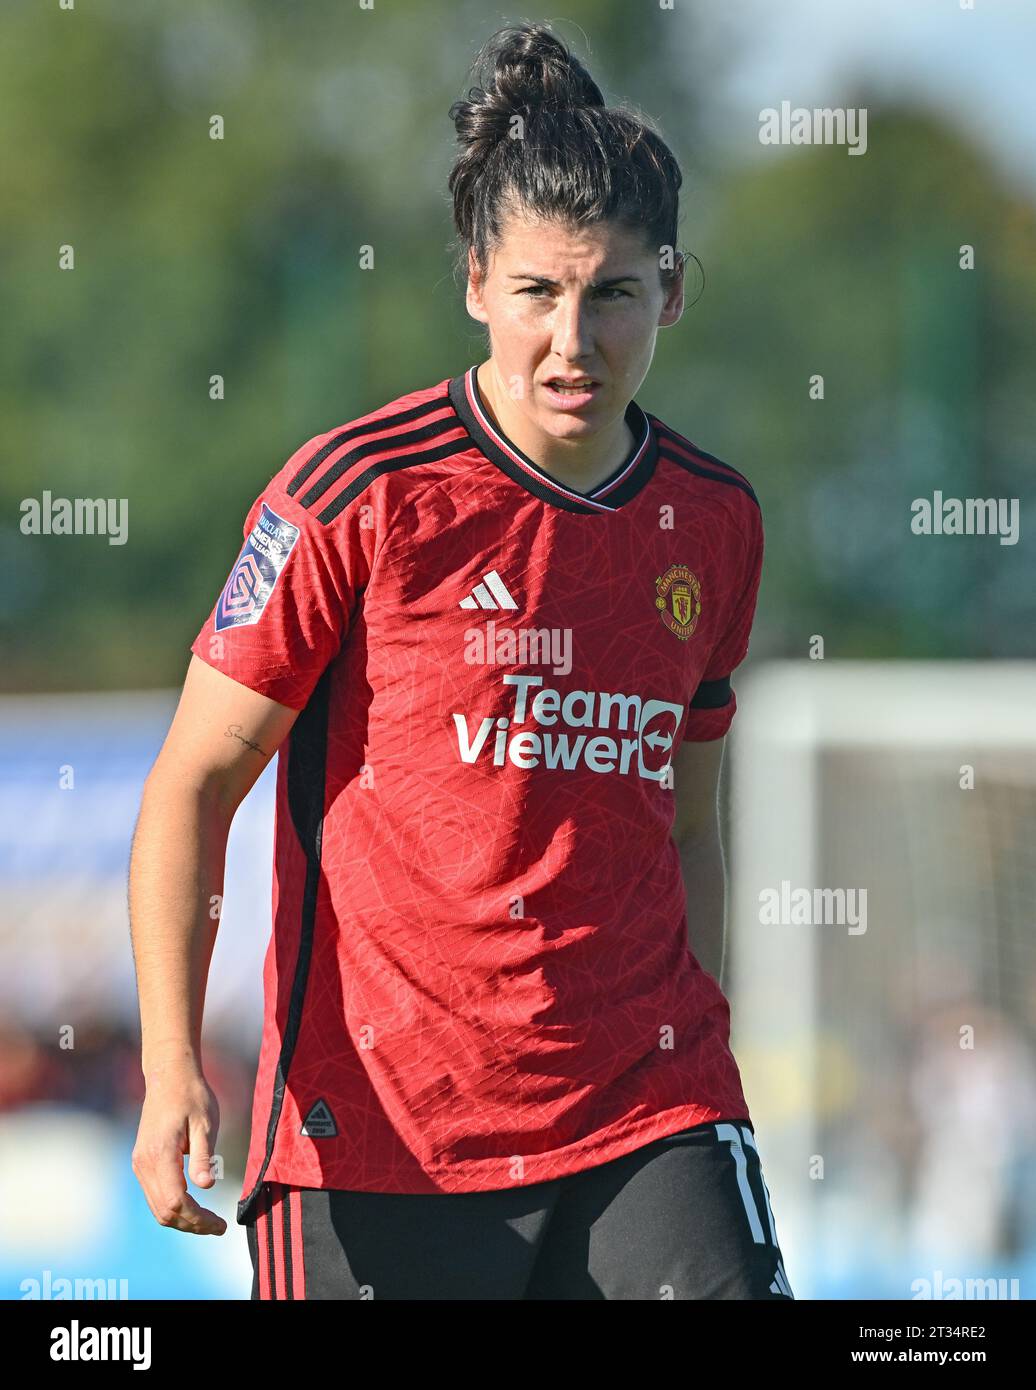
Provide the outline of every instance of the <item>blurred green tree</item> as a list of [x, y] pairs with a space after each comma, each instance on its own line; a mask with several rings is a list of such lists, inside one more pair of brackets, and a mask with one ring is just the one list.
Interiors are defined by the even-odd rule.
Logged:
[[[446, 254], [452, 228], [444, 182], [453, 156], [447, 107], [464, 89], [475, 48], [505, 19], [477, 0], [434, 8], [418, 1], [367, 11], [335, 4], [99, 2], [67, 11], [15, 2], [5, 15], [0, 64], [0, 116], [10, 132], [0, 246], [5, 272], [2, 408], [6, 435], [0, 490], [0, 612], [6, 632], [5, 689], [115, 688], [179, 682], [192, 640], [235, 557], [250, 500], [306, 438], [461, 370], [481, 355], [481, 328], [468, 320]], [[721, 25], [621, 0], [573, 0], [558, 30], [587, 60], [610, 100], [628, 99], [655, 118], [685, 169], [683, 245], [702, 257], [706, 292], [666, 334], [639, 400], [694, 441], [744, 471], [760, 493], [769, 544], [753, 653], [804, 653], [811, 632], [829, 634], [829, 655], [1019, 654], [1036, 641], [1025, 615], [1034, 580], [1032, 550], [966, 537], [917, 542], [909, 532], [909, 500], [937, 488], [1029, 497], [1036, 274], [1034, 210], [961, 136], [920, 111], [871, 108], [868, 155], [852, 159], [840, 148], [770, 148], [748, 167], [731, 167], [709, 111], [725, 68], [736, 62]], [[47, 489], [55, 496], [128, 498], [129, 543], [21, 534], [20, 503]], [[958, 246], [976, 244], [977, 270], [958, 270]], [[825, 376], [825, 400], [808, 398], [812, 374]], [[63, 245], [75, 248], [75, 270], [58, 270]], [[224, 119], [225, 139], [210, 139], [211, 117]]]

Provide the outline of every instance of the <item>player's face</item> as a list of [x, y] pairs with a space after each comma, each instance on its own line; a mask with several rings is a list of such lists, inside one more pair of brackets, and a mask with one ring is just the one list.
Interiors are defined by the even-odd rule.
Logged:
[[[647, 246], [642, 236], [611, 222], [577, 229], [512, 213], [484, 280], [471, 260], [466, 304], [470, 315], [488, 326], [496, 377], [529, 424], [554, 437], [573, 439], [590, 435], [620, 419], [651, 365], [658, 328], [677, 322], [683, 310], [682, 276], [678, 276], [667, 294], [659, 276], [659, 252]], [[590, 388], [563, 394], [551, 382], [558, 377], [591, 379]]]

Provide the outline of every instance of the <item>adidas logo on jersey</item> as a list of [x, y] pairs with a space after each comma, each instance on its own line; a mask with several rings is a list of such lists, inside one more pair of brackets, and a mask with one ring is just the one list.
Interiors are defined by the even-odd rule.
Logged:
[[479, 608], [487, 610], [507, 609], [516, 610], [518, 605], [508, 591], [498, 572], [494, 569], [483, 575], [483, 582], [476, 585], [470, 594], [459, 602], [459, 607], [466, 609], [474, 609]]

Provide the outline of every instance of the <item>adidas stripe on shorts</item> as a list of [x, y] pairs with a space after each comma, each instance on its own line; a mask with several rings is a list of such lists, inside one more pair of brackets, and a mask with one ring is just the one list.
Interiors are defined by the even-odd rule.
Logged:
[[751, 1123], [741, 1120], [704, 1124], [661, 1139], [618, 1159], [548, 1182], [485, 1192], [449, 1194], [390, 1194], [293, 1187], [275, 1182], [264, 1182], [247, 1234], [253, 1269], [252, 1299], [561, 1300], [598, 1299], [792, 1299]]

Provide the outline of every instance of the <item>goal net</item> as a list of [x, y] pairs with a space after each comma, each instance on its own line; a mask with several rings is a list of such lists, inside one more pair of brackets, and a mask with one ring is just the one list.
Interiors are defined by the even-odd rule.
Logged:
[[[738, 688], [739, 713], [732, 730], [729, 829], [730, 910], [726, 983], [732, 1004], [732, 1032], [792, 1287], [802, 1297], [1011, 1297], [1011, 1280], [1021, 1278], [1022, 1298], [1036, 1271], [1036, 1076], [1033, 1042], [1036, 1025], [1036, 662], [825, 662], [774, 663], [747, 674]], [[951, 1279], [985, 1281], [955, 1295]]]

